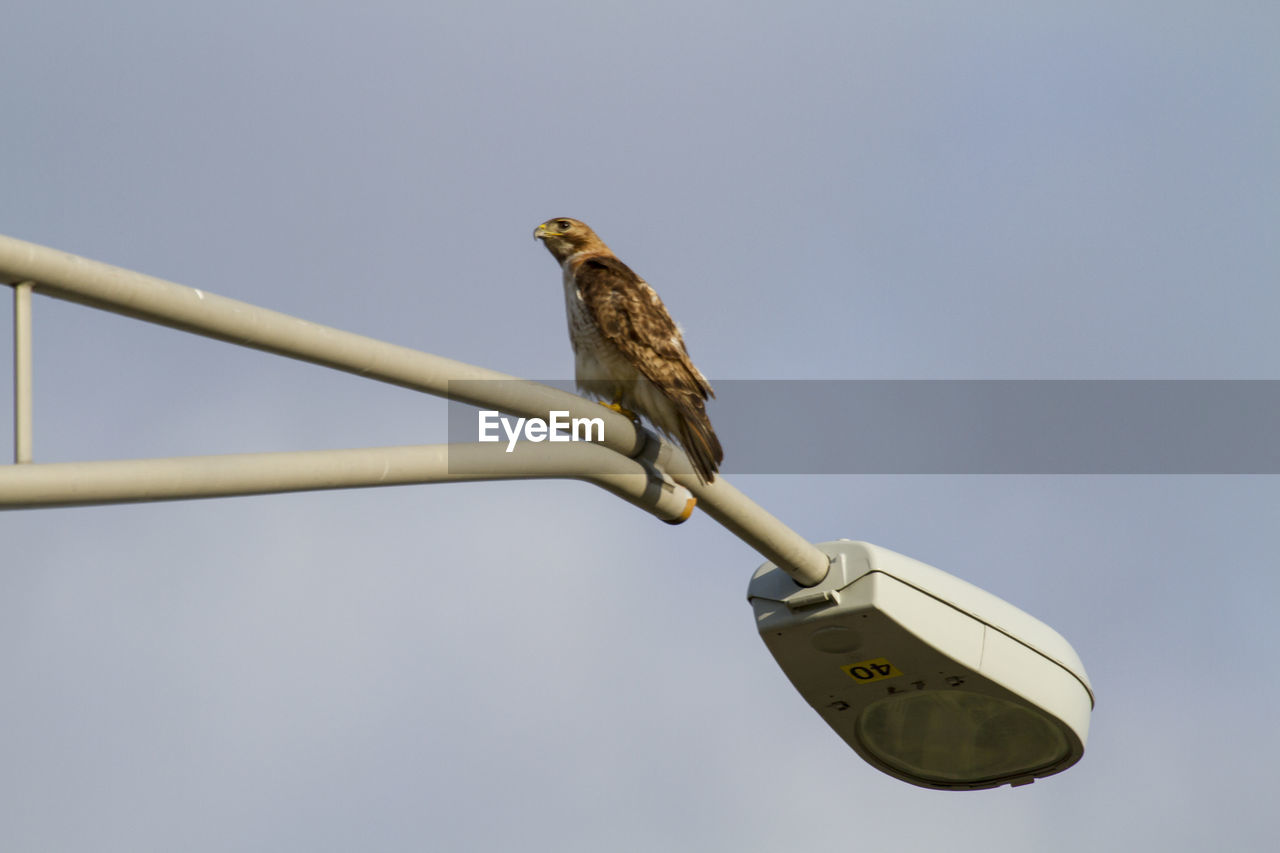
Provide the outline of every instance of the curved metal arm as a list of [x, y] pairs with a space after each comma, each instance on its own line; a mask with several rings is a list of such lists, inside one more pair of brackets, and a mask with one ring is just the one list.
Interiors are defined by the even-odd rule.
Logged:
[[[641, 455], [654, 461], [658, 468], [675, 472], [678, 480], [698, 497], [707, 513], [805, 586], [817, 583], [827, 572], [826, 555], [720, 478], [707, 487], [692, 477], [685, 457], [617, 413], [602, 408], [576, 395], [532, 382], [512, 382], [516, 377], [329, 327], [192, 288], [0, 235], [0, 282], [33, 281], [35, 292], [244, 346], [318, 364], [384, 382], [525, 417], [545, 417], [551, 409], [568, 411], [571, 417], [603, 418], [605, 426], [603, 446], [630, 459]], [[450, 394], [451, 380], [508, 380], [501, 382], [467, 382], [468, 391]]]
[[360, 376], [525, 417], [546, 417], [549, 409], [568, 410], [572, 417], [604, 418], [606, 446], [630, 458], [642, 451], [646, 439], [628, 418], [568, 392], [481, 367], [359, 335], [204, 291], [0, 235], [0, 281], [11, 283], [30, 279], [37, 293], [287, 357], [318, 364]]
[[153, 459], [33, 464], [0, 468], [0, 509], [73, 506], [234, 496], [377, 486], [518, 479], [569, 478], [593, 483], [672, 524], [688, 519], [696, 502], [686, 489], [666, 481], [652, 465], [628, 459], [594, 444], [551, 445], [517, 460], [498, 445], [450, 444], [335, 450], [218, 455]]

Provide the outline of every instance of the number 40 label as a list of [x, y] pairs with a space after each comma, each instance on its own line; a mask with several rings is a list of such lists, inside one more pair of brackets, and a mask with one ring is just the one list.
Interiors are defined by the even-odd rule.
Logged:
[[878, 658], [840, 667], [856, 681], [860, 683], [867, 683], [900, 676], [904, 674], [884, 658]]

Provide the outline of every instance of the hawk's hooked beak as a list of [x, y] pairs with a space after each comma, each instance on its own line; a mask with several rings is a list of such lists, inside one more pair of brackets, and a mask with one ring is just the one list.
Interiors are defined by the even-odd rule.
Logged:
[[533, 233], [534, 239], [542, 239], [547, 236], [548, 230], [545, 222], [538, 226]]

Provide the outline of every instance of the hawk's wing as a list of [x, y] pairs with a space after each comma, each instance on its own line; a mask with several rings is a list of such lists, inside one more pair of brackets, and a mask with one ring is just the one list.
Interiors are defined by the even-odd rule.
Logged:
[[680, 332], [654, 290], [617, 257], [602, 256], [585, 259], [576, 272], [575, 281], [586, 307], [594, 318], [603, 338], [617, 348], [647, 379], [665, 389], [669, 387], [694, 392], [703, 398], [714, 396], [711, 387], [690, 360]]
[[582, 260], [575, 273], [574, 280], [586, 308], [594, 319], [602, 337], [612, 345], [672, 402], [680, 419], [678, 424], [660, 423], [656, 413], [644, 412], [661, 428], [675, 433], [704, 479], [708, 481], [724, 455], [705, 411], [704, 400], [714, 396], [711, 386], [693, 364], [687, 352], [680, 332], [654, 290], [616, 256], [602, 255]]

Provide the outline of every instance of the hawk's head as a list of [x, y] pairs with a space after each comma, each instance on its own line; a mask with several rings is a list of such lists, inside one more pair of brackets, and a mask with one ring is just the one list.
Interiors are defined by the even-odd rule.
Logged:
[[558, 261], [562, 261], [571, 255], [584, 250], [608, 252], [608, 248], [587, 225], [580, 221], [563, 217], [548, 220], [537, 227], [534, 233], [535, 239], [540, 239]]

